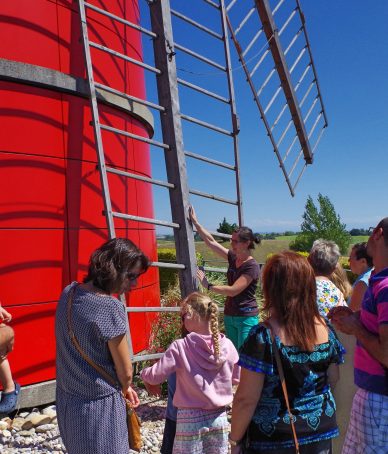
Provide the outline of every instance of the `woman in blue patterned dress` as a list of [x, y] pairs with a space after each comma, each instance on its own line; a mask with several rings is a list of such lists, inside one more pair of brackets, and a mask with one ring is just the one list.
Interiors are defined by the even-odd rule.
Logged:
[[319, 313], [316, 303], [316, 288], [313, 270], [305, 258], [293, 252], [285, 252], [272, 256], [265, 267], [263, 277], [263, 289], [265, 301], [264, 310], [268, 315], [267, 321], [254, 328], [240, 350], [241, 379], [233, 404], [230, 442], [232, 446], [232, 454], [247, 453], [278, 454], [295, 453], [291, 424], [280, 381], [271, 338], [272, 331], [280, 356], [286, 382], [290, 404], [301, 454], [331, 454], [331, 439], [338, 435], [335, 411], [335, 404], [331, 388], [338, 379], [339, 373], [337, 365], [343, 362], [343, 349], [334, 332]]
[[[127, 292], [136, 285], [137, 277], [148, 269], [148, 259], [130, 240], [117, 238], [105, 243], [92, 254], [87, 275], [82, 284], [74, 282], [64, 289], [57, 307], [56, 318], [56, 344], [57, 352], [56, 363], [57, 373], [56, 394], [57, 414], [60, 433], [69, 454], [128, 454], [129, 450], [125, 403], [121, 391], [136, 407], [139, 403], [136, 392], [131, 388], [132, 368], [127, 340], [127, 316], [123, 304], [112, 295]], [[116, 387], [107, 381], [82, 358], [70, 339], [69, 332], [67, 311], [69, 295], [72, 299], [71, 320], [72, 329], [83, 351], [98, 365], [118, 381]]]

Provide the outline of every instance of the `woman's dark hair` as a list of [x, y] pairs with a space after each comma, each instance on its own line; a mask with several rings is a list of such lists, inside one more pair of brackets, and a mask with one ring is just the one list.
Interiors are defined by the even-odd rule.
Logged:
[[364, 259], [366, 260], [368, 267], [373, 267], [373, 261], [372, 257], [369, 256], [367, 252], [367, 243], [365, 242], [361, 242], [363, 243], [358, 243], [353, 245], [352, 250], [356, 251], [355, 252], [355, 255], [357, 259], [357, 260]]
[[92, 281], [93, 285], [109, 293], [117, 291], [122, 285], [127, 275], [135, 266], [139, 266], [142, 274], [148, 269], [149, 264], [149, 260], [144, 254], [131, 240], [123, 238], [115, 238], [106, 242], [92, 253], [89, 263], [88, 273], [83, 282], [87, 282]]
[[272, 256], [265, 265], [263, 275], [264, 311], [270, 314], [272, 312], [285, 331], [286, 337], [302, 350], [312, 351], [317, 338], [315, 326], [316, 319], [321, 319], [316, 300], [316, 284], [314, 272], [307, 259], [294, 252], [286, 251]]
[[261, 239], [259, 235], [254, 235], [252, 231], [249, 227], [243, 226], [238, 228], [233, 232], [238, 235], [239, 241], [244, 242], [249, 242], [248, 249], [254, 249], [255, 247], [254, 243], [259, 244], [261, 243]]

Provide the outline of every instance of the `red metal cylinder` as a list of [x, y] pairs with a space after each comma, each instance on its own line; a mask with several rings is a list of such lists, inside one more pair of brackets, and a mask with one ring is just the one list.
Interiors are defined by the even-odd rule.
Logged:
[[[99, 176], [89, 102], [78, 88], [86, 74], [80, 32], [81, 28], [77, 2], [68, 0], [14, 0], [1, 3], [0, 54], [1, 71], [0, 78], [0, 242], [2, 249], [0, 256], [0, 300], [13, 316], [12, 326], [15, 330], [15, 350], [9, 357], [14, 377], [23, 385], [55, 379], [55, 344], [54, 319], [56, 304], [63, 287], [73, 280], [81, 280], [86, 270], [90, 253], [108, 238]], [[145, 96], [143, 69], [92, 48], [92, 57], [96, 81], [138, 97]], [[140, 32], [88, 10], [90, 39], [138, 60], [142, 59]], [[110, 166], [150, 177], [150, 161], [148, 145], [126, 137], [103, 131], [103, 140], [107, 162]], [[113, 210], [145, 217], [154, 217], [150, 184], [110, 174], [109, 181]], [[152, 135], [152, 116], [144, 107], [138, 106], [133, 113], [128, 105], [108, 101], [99, 103], [101, 122], [146, 137]], [[116, 235], [130, 238], [153, 260], [157, 259], [155, 230], [152, 225], [132, 221], [116, 220]], [[152, 267], [140, 280], [138, 287], [131, 293], [130, 304], [136, 306], [153, 306], [159, 304], [158, 270]], [[94, 0], [95, 5], [135, 23], [140, 20], [136, 0]], [[140, 314], [129, 317], [135, 353], [145, 348], [150, 328], [150, 317]], [[4, 76], [7, 63], [10, 70]]]

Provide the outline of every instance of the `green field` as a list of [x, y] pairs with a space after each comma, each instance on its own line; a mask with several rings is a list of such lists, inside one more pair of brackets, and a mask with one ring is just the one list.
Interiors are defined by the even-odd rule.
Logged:
[[365, 235], [361, 235], [363, 236], [352, 236], [351, 239], [351, 244], [353, 244], [363, 242], [367, 242], [369, 238], [369, 236]]
[[[279, 252], [288, 248], [291, 241], [295, 239], [296, 235], [284, 236], [277, 236], [275, 240], [263, 240], [262, 243], [253, 250], [253, 257], [260, 263], [264, 263], [268, 254]], [[209, 266], [224, 266], [220, 263], [220, 258], [215, 254], [201, 241], [195, 243], [196, 249], [197, 252], [201, 253], [205, 261], [208, 262]], [[175, 248], [174, 242], [161, 240], [158, 240], [158, 248]], [[369, 236], [352, 236], [352, 244], [367, 241]], [[225, 240], [224, 246], [229, 249], [229, 242]]]
[[[290, 240], [277, 240], [263, 240], [262, 243], [253, 250], [253, 257], [260, 263], [264, 263], [268, 254], [278, 252], [287, 249], [289, 245]], [[220, 257], [215, 254], [206, 246], [204, 242], [200, 241], [195, 243], [196, 249], [197, 252], [201, 253], [205, 261], [208, 262], [209, 266], [220, 266], [223, 264], [217, 262], [221, 261]], [[158, 248], [175, 248], [174, 242], [171, 242], [158, 240]], [[224, 246], [229, 249], [229, 242], [225, 241]], [[291, 237], [284, 237], [287, 238], [293, 238]]]

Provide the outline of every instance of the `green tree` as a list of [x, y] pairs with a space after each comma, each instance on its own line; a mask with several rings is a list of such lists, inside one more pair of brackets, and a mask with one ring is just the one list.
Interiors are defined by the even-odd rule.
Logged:
[[305, 207], [305, 211], [303, 215], [303, 222], [301, 226], [301, 233], [297, 235], [296, 239], [290, 244], [290, 248], [297, 251], [309, 251], [314, 241], [320, 238], [335, 241], [338, 245], [342, 254], [347, 254], [351, 239], [350, 235], [346, 230], [346, 225], [342, 223], [340, 217], [336, 212], [332, 203], [328, 197], [318, 193], [318, 201], [319, 207], [316, 206], [311, 196], [308, 197]]
[[237, 224], [233, 223], [234, 224], [231, 224], [225, 220], [227, 219], [224, 217], [222, 222], [220, 224], [219, 222], [219, 227], [217, 228], [217, 232], [231, 235], [237, 228]]

